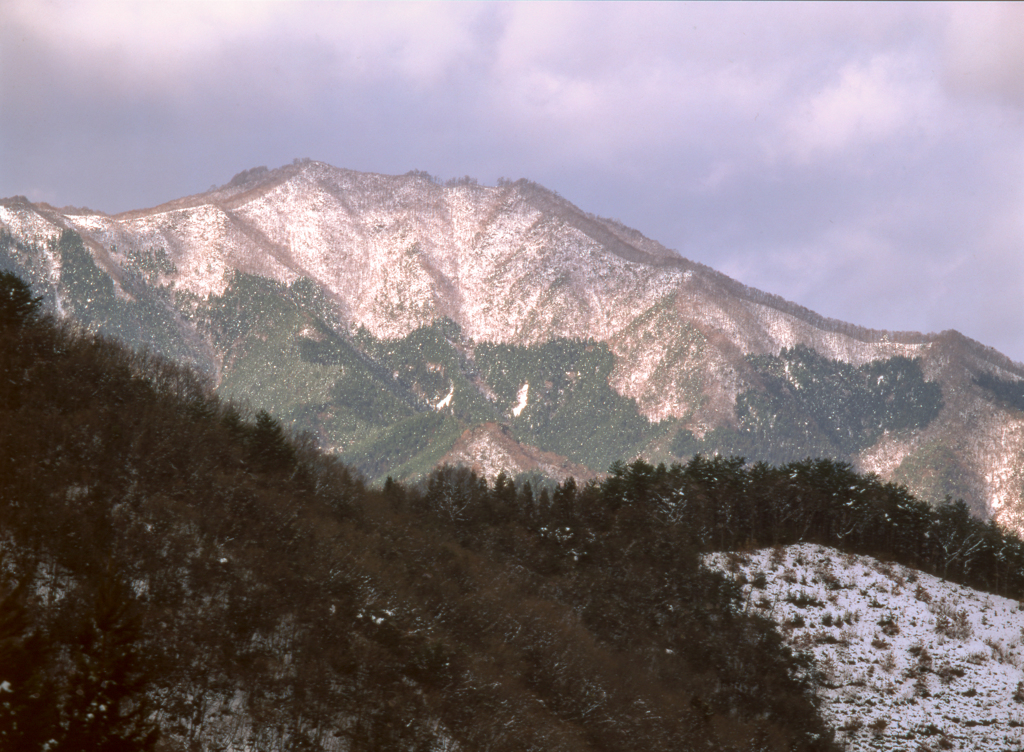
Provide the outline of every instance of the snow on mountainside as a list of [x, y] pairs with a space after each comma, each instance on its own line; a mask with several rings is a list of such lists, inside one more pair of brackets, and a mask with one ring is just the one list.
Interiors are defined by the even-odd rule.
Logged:
[[[723, 294], [731, 281], [687, 261], [635, 233], [586, 215], [544, 189], [524, 181], [497, 188], [468, 185], [444, 187], [418, 176], [385, 177], [340, 170], [316, 162], [269, 172], [265, 183], [231, 187], [150, 210], [113, 217], [75, 214], [63, 218], [66, 224], [105, 248], [115, 247], [122, 253], [149, 247], [166, 248], [176, 265], [175, 288], [202, 296], [223, 291], [234, 268], [287, 282], [308, 276], [331, 291], [349, 325], [364, 326], [378, 337], [401, 337], [441, 316], [451, 317], [474, 340], [527, 344], [559, 336], [616, 342], [626, 364], [613, 377], [620, 392], [639, 399], [651, 419], [685, 415], [698, 401], [653, 376], [674, 353], [630, 347], [638, 339], [659, 338], [667, 322], [694, 322], [704, 338], [711, 331], [724, 336], [742, 352], [774, 351], [813, 339], [823, 354], [857, 363], [880, 357], [919, 354], [926, 342], [894, 342], [871, 332], [869, 342], [819, 330], [816, 325], [770, 304]], [[18, 225], [5, 209], [0, 218], [13, 228]], [[36, 237], [48, 235], [35, 224], [31, 228]]]
[[747, 607], [775, 621], [783, 638], [794, 650], [809, 652], [820, 674], [818, 693], [824, 716], [850, 750], [1019, 750], [1024, 746], [1024, 604], [969, 589], [905, 567], [812, 544], [801, 544], [746, 553], [716, 553], [705, 556], [705, 564], [731, 575], [743, 588]]
[[[198, 303], [224, 294], [237, 271], [288, 283], [311, 279], [333, 307], [332, 324], [350, 333], [362, 329], [381, 339], [399, 339], [443, 317], [456, 322], [467, 341], [528, 346], [561, 337], [606, 342], [616, 360], [607, 381], [651, 422], [676, 420], [699, 439], [717, 427], [735, 425], [737, 396], [762, 382], [746, 356], [776, 354], [800, 344], [854, 366], [898, 356], [920, 359], [925, 378], [942, 383], [944, 411], [924, 429], [889, 433], [851, 458], [860, 468], [908, 483], [915, 491], [939, 497], [951, 491], [970, 499], [975, 510], [1024, 530], [1024, 412], [998, 403], [974, 382], [980, 373], [1013, 382], [1024, 378], [1024, 367], [953, 332], [934, 335], [874, 331], [827, 319], [772, 295], [748, 288], [702, 265], [693, 263], [621, 224], [589, 215], [550, 191], [524, 180], [488, 188], [469, 181], [442, 185], [421, 173], [393, 176], [359, 173], [308, 160], [273, 170], [259, 168], [242, 173], [225, 186], [150, 209], [110, 216], [84, 210], [60, 210], [15, 198], [0, 201], [0, 225], [24, 243], [36, 243], [38, 258], [20, 261], [37, 286], [58, 287], [61, 260], [46, 243], [67, 228], [80, 233], [98, 265], [119, 285], [118, 293], [131, 298], [125, 270], [137, 259], [160, 251], [171, 262], [150, 280], [176, 307], [172, 316], [187, 323]], [[219, 378], [230, 354], [219, 351], [207, 368]], [[498, 445], [479, 434], [472, 455]], [[957, 477], [945, 477], [946, 457], [956, 457]], [[193, 345], [196, 353], [216, 350], [207, 342]]]
[[511, 477], [524, 472], [537, 471], [560, 483], [570, 477], [582, 482], [593, 479], [597, 475], [584, 466], [567, 462], [564, 458], [523, 445], [513, 440], [506, 429], [493, 423], [488, 423], [466, 431], [456, 442], [444, 459], [449, 464], [467, 466], [483, 478], [494, 479], [502, 472]]

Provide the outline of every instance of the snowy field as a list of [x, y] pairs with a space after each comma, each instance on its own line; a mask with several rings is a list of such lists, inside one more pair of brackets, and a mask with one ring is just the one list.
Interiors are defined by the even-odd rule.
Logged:
[[910, 750], [1023, 750], [1024, 746], [1024, 605], [1012, 600], [975, 591], [905, 567], [812, 544], [802, 544], [744, 553], [718, 553], [705, 556], [705, 563], [734, 577], [743, 587], [746, 608], [772, 618], [789, 646], [812, 654], [821, 675], [818, 693], [826, 720], [837, 729], [837, 738], [850, 750]]

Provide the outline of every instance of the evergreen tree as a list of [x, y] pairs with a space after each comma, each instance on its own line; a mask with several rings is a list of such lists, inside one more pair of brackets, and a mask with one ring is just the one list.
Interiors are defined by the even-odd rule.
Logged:
[[0, 599], [0, 749], [33, 752], [44, 750], [53, 736], [55, 722], [54, 711], [56, 700], [46, 673], [52, 658], [51, 652], [39, 632], [33, 629], [27, 598], [29, 580], [25, 579]]
[[129, 589], [113, 576], [104, 579], [85, 602], [76, 627], [67, 635], [72, 668], [67, 677], [56, 744], [48, 748], [57, 752], [149, 752], [156, 745], [158, 728], [149, 718], [151, 713], [144, 693], [150, 679], [141, 650], [141, 614], [132, 600]]
[[251, 459], [263, 469], [270, 471], [280, 471], [290, 469], [295, 463], [295, 451], [288, 439], [280, 423], [264, 410], [260, 410], [257, 414], [254, 428], [251, 435]]
[[31, 323], [37, 319], [40, 313], [40, 297], [33, 297], [30, 287], [18, 276], [9, 272], [0, 272], [0, 329], [4, 328], [22, 326]]

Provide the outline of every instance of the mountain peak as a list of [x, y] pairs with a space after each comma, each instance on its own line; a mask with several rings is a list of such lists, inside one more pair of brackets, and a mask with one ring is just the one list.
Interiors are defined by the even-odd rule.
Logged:
[[[541, 444], [546, 440], [540, 422], [528, 429], [511, 410], [528, 377], [506, 385], [508, 406], [467, 354], [483, 346], [509, 348], [520, 360], [506, 368], [526, 375], [526, 362], [550, 343], [590, 343], [589, 374], [577, 367], [534, 369], [528, 392], [568, 426], [577, 416], [558, 412], [569, 394], [589, 395], [572, 409], [597, 415], [615, 406], [624, 436], [643, 437], [631, 444], [603, 434], [575, 438], [672, 460], [687, 446], [738, 450], [759, 431], [780, 431], [760, 422], [767, 400], [796, 400], [804, 386], [781, 369], [794, 348], [804, 347], [821, 357], [808, 366], [842, 392], [822, 395], [819, 407], [864, 389], [870, 364], [902, 359], [918, 363], [914, 384], [940, 383], [943, 408], [934, 420], [898, 423], [880, 402], [874, 428], [829, 425], [848, 413], [837, 408], [789, 427], [801, 435], [786, 445], [816, 452], [843, 444], [846, 460], [940, 498], [945, 492], [970, 497], [974, 508], [1024, 528], [1024, 411], [1001, 396], [1024, 378], [1024, 367], [956, 333], [884, 332], [826, 318], [687, 259], [618, 222], [590, 214], [550, 190], [524, 179], [486, 187], [467, 177], [444, 182], [418, 170], [398, 176], [356, 172], [309, 159], [272, 169], [260, 166], [241, 171], [220, 187], [148, 209], [109, 216], [30, 204], [20, 197], [0, 201], [0, 223], [10, 234], [5, 264], [24, 273], [59, 306], [72, 298], [61, 252], [49, 243], [66, 230], [76, 231], [113, 290], [110, 300], [144, 300], [162, 315], [160, 337], [178, 336], [178, 350], [256, 402], [307, 406], [287, 419], [322, 423], [336, 413], [342, 374], [327, 369], [304, 386], [290, 371], [306, 340], [364, 348], [360, 335], [401, 348], [447, 321], [455, 325], [448, 365], [434, 358], [426, 375], [405, 383], [399, 366], [375, 373], [374, 389], [397, 393], [414, 411], [439, 403], [459, 379], [490, 403], [472, 422], [446, 424], [435, 459], [473, 454], [486, 445], [539, 466], [559, 467], [563, 459], [542, 455], [557, 443], [512, 453], [500, 434], [479, 429], [484, 422], [511, 425]], [[333, 448], [377, 430], [355, 420], [324, 441]], [[570, 442], [554, 452], [566, 461], [584, 466], [583, 451]], [[279, 319], [267, 316], [242, 294], [258, 297]], [[241, 312], [262, 322], [256, 328], [237, 319]], [[996, 391], [978, 384], [981, 377], [995, 379]], [[362, 354], [378, 368], [388, 358]], [[262, 352], [263, 364], [245, 360], [254, 352]], [[300, 397], [284, 397], [288, 389], [305, 390]], [[241, 380], [238, 363], [254, 370]], [[223, 319], [230, 304], [237, 318]]]

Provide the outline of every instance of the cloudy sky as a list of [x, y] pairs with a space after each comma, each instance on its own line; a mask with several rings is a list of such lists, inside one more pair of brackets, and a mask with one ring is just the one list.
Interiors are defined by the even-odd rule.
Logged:
[[146, 207], [224, 183], [242, 169], [308, 157], [351, 169], [397, 174], [420, 168], [443, 178], [469, 175], [488, 185], [500, 178], [527, 177], [557, 191], [587, 211], [620, 220], [691, 259], [835, 318], [880, 329], [938, 331], [952, 327], [1024, 363], [1024, 4], [881, 4], [493, 3], [131, 2], [0, 0], [0, 194], [111, 212]]

